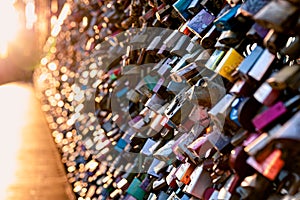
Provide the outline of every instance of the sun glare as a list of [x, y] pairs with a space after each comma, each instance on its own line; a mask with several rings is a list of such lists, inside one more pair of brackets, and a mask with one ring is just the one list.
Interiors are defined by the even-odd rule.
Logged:
[[2, 145], [0, 147], [0, 160], [2, 161], [2, 165], [0, 167], [0, 199], [6, 199], [7, 192], [10, 185], [16, 181], [16, 175], [18, 164], [18, 157], [22, 143], [22, 132], [24, 128], [30, 119], [28, 115], [29, 109], [29, 103], [31, 99], [31, 88], [25, 85], [9, 84], [4, 86], [0, 86], [0, 96], [1, 102], [0, 107], [1, 113], [0, 117], [1, 125], [1, 137], [3, 141]]
[[15, 0], [1, 0], [0, 3], [0, 25], [1, 29], [0, 34], [0, 58], [4, 58], [7, 56], [8, 52], [7, 53], [8, 44], [16, 38], [18, 30], [19, 30], [19, 24], [18, 13], [14, 7], [14, 4]]

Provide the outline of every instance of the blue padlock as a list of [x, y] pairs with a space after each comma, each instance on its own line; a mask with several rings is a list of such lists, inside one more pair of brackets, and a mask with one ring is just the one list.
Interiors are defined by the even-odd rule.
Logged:
[[239, 126], [241, 127], [241, 125], [239, 121], [238, 120], [238, 112], [239, 114], [238, 110], [240, 103], [245, 99], [241, 98], [238, 98], [234, 100], [231, 105], [232, 108], [230, 114], [230, 119]]
[[217, 18], [214, 22], [215, 26], [216, 26], [217, 30], [222, 31], [231, 30], [235, 25], [237, 21], [235, 17], [235, 16], [237, 12], [240, 7], [240, 5], [237, 5], [226, 12], [222, 15]]
[[190, 4], [191, 4], [192, 0], [180, 0], [176, 1], [173, 5], [174, 8], [182, 18], [186, 21], [189, 19], [190, 19], [191, 15], [188, 11], [187, 9]]

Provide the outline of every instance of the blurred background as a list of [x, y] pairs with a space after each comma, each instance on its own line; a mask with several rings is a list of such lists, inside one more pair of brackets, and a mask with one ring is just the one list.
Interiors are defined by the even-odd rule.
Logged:
[[1, 29], [0, 34], [0, 84], [16, 81], [31, 81], [34, 68], [38, 65], [42, 54], [43, 47], [47, 38], [51, 33], [52, 28], [58, 23], [58, 17], [66, 0], [0, 0], [0, 25]]
[[0, 170], [0, 199], [14, 200], [19, 199], [25, 200], [58, 199], [64, 200], [69, 199], [74, 199], [72, 192], [68, 184], [62, 164], [60, 161], [60, 156], [54, 143], [44, 115], [41, 110], [40, 102], [36, 98], [35, 91], [32, 82], [33, 72], [39, 65], [43, 52], [44, 45], [52, 30], [56, 30], [52, 34], [57, 34], [60, 22], [58, 18], [65, 2], [64, 0], [0, 0], [0, 101], [0, 136], [3, 142], [0, 148], [0, 157], [1, 161]]

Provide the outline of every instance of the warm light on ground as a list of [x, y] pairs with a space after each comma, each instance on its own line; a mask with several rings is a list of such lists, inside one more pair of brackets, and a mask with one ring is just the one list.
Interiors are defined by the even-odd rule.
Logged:
[[35, 97], [35, 91], [31, 84], [17, 83], [12, 83], [0, 86], [0, 132], [1, 136], [0, 155], [1, 164], [0, 167], [0, 200], [62, 200], [75, 199], [71, 189], [68, 184], [61, 161], [46, 121], [42, 112], [39, 101]]
[[1, 27], [0, 36], [0, 58], [3, 58], [7, 57], [8, 51], [7, 53], [8, 45], [8, 44], [14, 40], [16, 38], [20, 25], [18, 17], [18, 13], [14, 7], [13, 5], [15, 1], [16, 0], [1, 0], [0, 3], [0, 29]]
[[13, 84], [8, 84], [10, 85], [0, 86], [0, 109], [2, 114], [0, 115], [1, 131], [1, 136], [2, 144], [0, 147], [0, 160], [2, 161], [2, 165], [0, 167], [0, 199], [5, 199], [7, 188], [10, 184], [14, 182], [16, 178], [16, 169], [18, 166], [18, 156], [21, 145], [22, 136], [21, 134], [25, 124], [28, 119], [27, 115], [30, 98], [30, 90], [24, 86]]

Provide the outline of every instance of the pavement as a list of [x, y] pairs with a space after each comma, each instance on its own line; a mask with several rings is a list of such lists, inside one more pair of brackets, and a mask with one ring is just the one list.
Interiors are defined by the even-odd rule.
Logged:
[[35, 93], [31, 84], [23, 83], [12, 83], [0, 86], [0, 132], [1, 136], [0, 155], [0, 200], [62, 200], [75, 199], [71, 187], [67, 181], [66, 174], [63, 166], [60, 160], [60, 156], [47, 125], [47, 123], [41, 110], [39, 102], [35, 97]]

